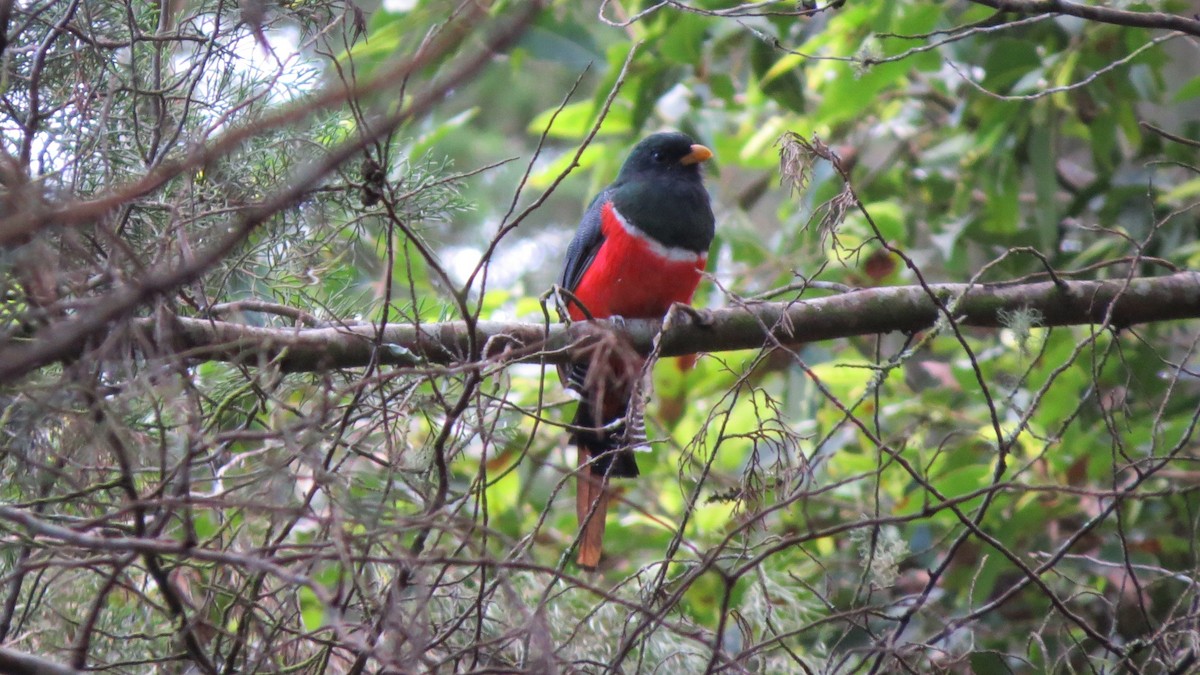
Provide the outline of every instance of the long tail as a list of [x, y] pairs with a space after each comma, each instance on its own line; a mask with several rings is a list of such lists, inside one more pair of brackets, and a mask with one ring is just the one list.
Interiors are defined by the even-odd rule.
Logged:
[[[609, 483], [610, 477], [636, 477], [639, 473], [634, 450], [630, 448], [623, 428], [604, 431], [597, 430], [606, 425], [597, 421], [596, 406], [586, 399], [580, 402], [573, 423], [577, 429], [584, 429], [574, 433], [573, 439], [577, 446], [577, 458], [580, 469], [577, 476], [576, 508], [581, 530], [580, 544], [577, 554], [577, 565], [587, 569], [596, 569], [602, 554], [606, 520], [611, 494]], [[607, 425], [624, 418], [624, 410], [618, 415], [604, 415], [600, 417], [611, 417]], [[585, 470], [583, 466], [590, 466], [590, 470]]]
[[[581, 469], [577, 477], [576, 509], [581, 532], [576, 561], [580, 567], [591, 570], [598, 566], [603, 551], [603, 538], [606, 526], [606, 519], [610, 498], [610, 494], [607, 477]], [[589, 461], [589, 453], [584, 447], [578, 446], [578, 460], [581, 467]]]

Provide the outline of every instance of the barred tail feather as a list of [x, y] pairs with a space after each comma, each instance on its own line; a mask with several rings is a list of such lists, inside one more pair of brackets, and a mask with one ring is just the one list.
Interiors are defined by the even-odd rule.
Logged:
[[635, 452], [631, 446], [636, 445], [636, 435], [626, 434], [622, 424], [614, 429], [609, 426], [624, 420], [624, 413], [612, 419], [600, 421], [596, 419], [595, 407], [586, 398], [580, 401], [572, 423], [578, 430], [573, 433], [572, 439], [581, 450], [586, 452], [586, 456], [581, 452], [581, 463], [591, 460], [591, 473], [598, 476], [619, 477], [635, 477], [639, 475]]
[[576, 503], [578, 520], [581, 528], [580, 541], [576, 559], [579, 566], [591, 570], [597, 567], [601, 559], [606, 520], [611, 495], [609, 485], [609, 477], [635, 477], [639, 473], [634, 451], [630, 446], [623, 425], [615, 424], [624, 419], [623, 414], [605, 423], [598, 423], [596, 419], [596, 407], [585, 398], [579, 405], [572, 423], [576, 428], [572, 438], [577, 447], [578, 466]]

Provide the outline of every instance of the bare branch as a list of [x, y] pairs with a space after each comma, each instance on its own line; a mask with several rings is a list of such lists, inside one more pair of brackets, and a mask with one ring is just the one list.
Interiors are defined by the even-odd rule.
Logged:
[[[231, 227], [228, 235], [184, 264], [165, 264], [147, 272], [141, 279], [117, 288], [88, 311], [70, 321], [55, 326], [53, 332], [39, 331], [29, 343], [9, 346], [0, 351], [0, 380], [7, 380], [82, 350], [89, 339], [101, 332], [112, 322], [126, 316], [136, 308], [157, 296], [194, 281], [225, 258], [258, 226], [276, 213], [292, 205], [336, 168], [360, 153], [366, 147], [407, 120], [423, 115], [452, 89], [468, 80], [490, 61], [493, 52], [502, 50], [513, 43], [540, 7], [537, 3], [531, 3], [521, 14], [489, 38], [488, 48], [481, 50], [375, 128], [372, 132], [356, 136], [333, 149], [320, 161], [302, 168], [289, 184], [243, 214]], [[426, 60], [413, 58], [408, 64], [409, 70], [418, 68]]]
[[16, 651], [8, 648], [0, 647], [0, 672], [16, 675], [74, 675], [79, 671], [61, 664], [37, 656]]
[[973, 2], [1002, 11], [1017, 12], [1027, 14], [1061, 14], [1098, 22], [1125, 26], [1156, 29], [1176, 30], [1200, 37], [1200, 19], [1159, 12], [1140, 12], [1102, 6], [1088, 5], [1062, 0], [972, 0]]
[[[771, 327], [771, 339], [785, 345], [897, 331], [911, 333], [931, 328], [938, 317], [939, 305], [953, 305], [960, 325], [987, 328], [1005, 327], [1005, 316], [1016, 310], [1037, 311], [1044, 326], [1102, 324], [1111, 311], [1111, 324], [1120, 327], [1153, 321], [1200, 318], [1200, 272], [1183, 272], [1167, 276], [1134, 279], [1124, 291], [1125, 280], [1044, 282], [1015, 285], [929, 284], [932, 295], [919, 286], [873, 288], [812, 300], [775, 303], [753, 303], [711, 311], [711, 325], [681, 322], [668, 328], [662, 336], [662, 356], [760, 348], [767, 338], [762, 327]], [[370, 325], [306, 329], [270, 328], [181, 317], [177, 328], [191, 358], [274, 364], [288, 371], [313, 371], [333, 367], [362, 367], [371, 361], [377, 327]], [[529, 323], [479, 321], [475, 343], [487, 345], [486, 359], [568, 363], [598, 330], [596, 324], [550, 325]], [[470, 337], [463, 321], [416, 325], [390, 324], [383, 330], [380, 363], [404, 366], [461, 364], [468, 360]], [[637, 349], [649, 352], [662, 323], [651, 320], [628, 320], [624, 326]], [[134, 324], [145, 339], [153, 336], [154, 322], [141, 318]], [[7, 359], [0, 361], [0, 378], [12, 368]]]

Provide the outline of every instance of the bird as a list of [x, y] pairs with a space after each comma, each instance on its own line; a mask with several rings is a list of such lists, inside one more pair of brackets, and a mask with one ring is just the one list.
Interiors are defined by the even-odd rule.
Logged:
[[[689, 306], [707, 264], [708, 253], [715, 234], [715, 220], [709, 195], [703, 183], [701, 165], [713, 157], [713, 151], [681, 132], [661, 132], [645, 137], [632, 148], [613, 183], [602, 190], [590, 203], [567, 250], [560, 286], [567, 291], [565, 303], [570, 320], [663, 318], [676, 302]], [[576, 561], [581, 568], [594, 570], [600, 562], [610, 492], [608, 478], [635, 478], [639, 473], [634, 450], [637, 432], [626, 429], [625, 421], [645, 360], [631, 349], [617, 350], [559, 370], [565, 385], [581, 396], [571, 425], [578, 461], [576, 507], [581, 529]]]

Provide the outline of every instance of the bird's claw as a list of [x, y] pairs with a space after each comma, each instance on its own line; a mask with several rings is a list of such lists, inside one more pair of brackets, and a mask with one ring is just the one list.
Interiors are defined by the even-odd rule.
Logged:
[[672, 306], [667, 318], [667, 325], [675, 325], [677, 322], [677, 314], [687, 315], [693, 325], [704, 327], [712, 327], [715, 323], [715, 317], [712, 311], [707, 309], [697, 308], [680, 303], [677, 303]]

